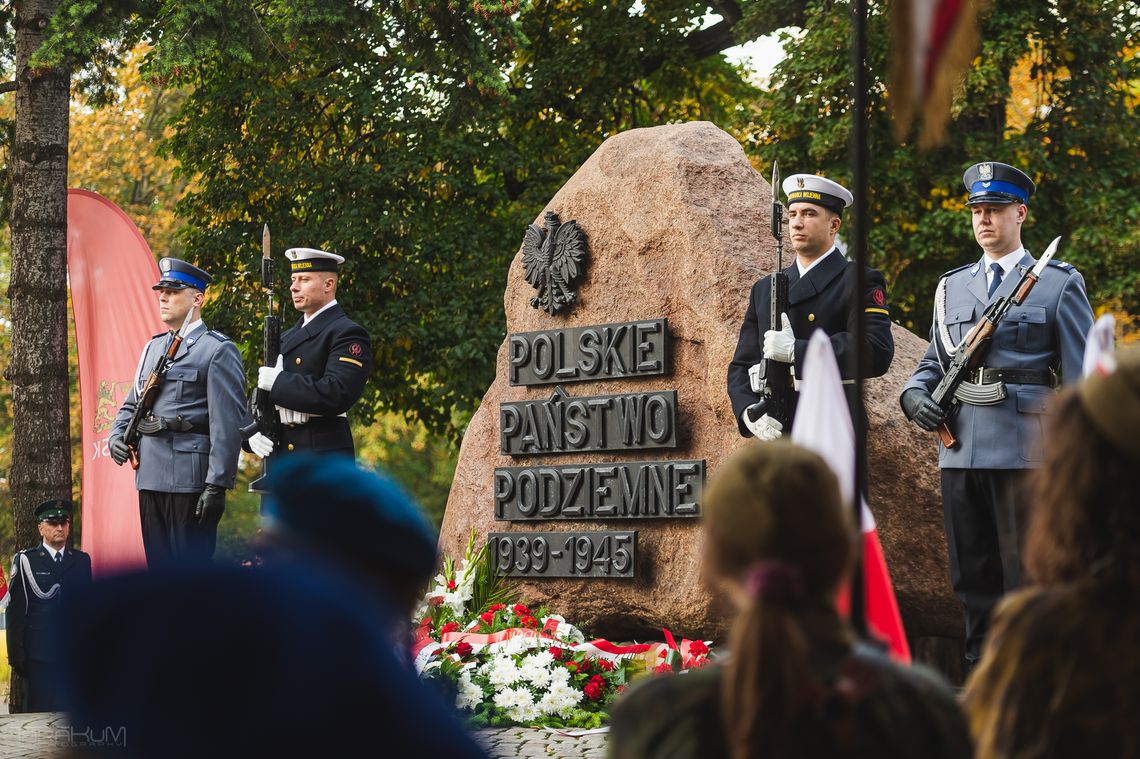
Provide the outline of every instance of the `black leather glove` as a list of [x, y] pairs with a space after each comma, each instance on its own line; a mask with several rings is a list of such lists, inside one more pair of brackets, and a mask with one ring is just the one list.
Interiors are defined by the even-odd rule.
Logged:
[[929, 392], [920, 388], [911, 388], [903, 393], [900, 399], [900, 403], [907, 418], [926, 431], [935, 431], [940, 424], [946, 419], [946, 415], [942, 408], [935, 402]]
[[116, 436], [109, 439], [109, 450], [112, 460], [118, 465], [122, 465], [129, 459], [129, 450], [127, 445], [121, 436]]
[[225, 505], [225, 489], [219, 485], [207, 484], [197, 502], [194, 515], [199, 525], [220, 521]]

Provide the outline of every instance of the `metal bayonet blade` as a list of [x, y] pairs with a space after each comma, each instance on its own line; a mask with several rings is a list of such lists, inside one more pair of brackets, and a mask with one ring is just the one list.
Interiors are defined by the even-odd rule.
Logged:
[[778, 197], [779, 188], [778, 187], [779, 182], [778, 163], [775, 159], [773, 162], [772, 173], [771, 186], [774, 199]]
[[191, 324], [194, 320], [195, 308], [191, 307], [186, 316], [183, 324], [178, 333], [180, 338], [185, 338]]
[[271, 258], [271, 252], [270, 233], [267, 222], [263, 227], [262, 242], [262, 246], [263, 258]]
[[1059, 243], [1062, 238], [1059, 236], [1052, 241], [1034, 267], [1032, 273], [1034, 277], [1040, 277], [1040, 275], [1049, 262], [1054, 256], [1057, 251]]

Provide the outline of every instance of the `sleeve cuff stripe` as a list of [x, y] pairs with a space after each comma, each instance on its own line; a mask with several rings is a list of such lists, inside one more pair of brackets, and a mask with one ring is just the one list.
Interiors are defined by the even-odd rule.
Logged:
[[339, 361], [350, 363], [362, 368], [363, 368], [363, 364], [359, 361], [345, 356], [338, 357]]
[[887, 309], [879, 308], [866, 308], [865, 311], [867, 313], [876, 313], [890, 316], [889, 315], [889, 311]]

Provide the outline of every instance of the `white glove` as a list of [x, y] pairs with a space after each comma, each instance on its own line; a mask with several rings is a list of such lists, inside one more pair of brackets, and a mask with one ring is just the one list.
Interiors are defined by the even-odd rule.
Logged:
[[270, 392], [277, 377], [283, 370], [283, 357], [279, 354], [277, 361], [274, 367], [263, 366], [259, 368], [258, 379], [258, 387], [266, 392]]
[[767, 441], [775, 440], [781, 437], [782, 431], [782, 424], [778, 421], [766, 414], [763, 415], [755, 421], [749, 421], [747, 409], [741, 417], [744, 424], [758, 440]]
[[782, 330], [767, 330], [764, 334], [763, 358], [786, 363], [793, 363], [795, 352], [795, 339], [789, 319], [786, 313], [781, 313]]
[[309, 413], [301, 412], [279, 406], [275, 406], [278, 411], [280, 420], [282, 424], [290, 426], [302, 424], [306, 423], [309, 419], [311, 415]]
[[274, 449], [274, 442], [263, 434], [259, 432], [248, 438], [248, 444], [251, 451], [260, 458], [266, 458], [271, 455]]

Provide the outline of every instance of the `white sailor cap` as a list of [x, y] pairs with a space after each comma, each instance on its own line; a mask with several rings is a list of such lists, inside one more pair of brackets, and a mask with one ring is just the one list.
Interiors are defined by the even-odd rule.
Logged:
[[311, 248], [291, 248], [285, 251], [285, 255], [291, 261], [290, 272], [294, 273], [310, 271], [321, 271], [336, 272], [340, 264], [344, 263], [345, 258], [337, 254]]
[[806, 174], [794, 174], [786, 178], [782, 184], [782, 188], [787, 198], [789, 205], [799, 202], [810, 203], [821, 206], [841, 215], [844, 208], [850, 206], [853, 201], [853, 196], [848, 190], [839, 184], [822, 176]]

